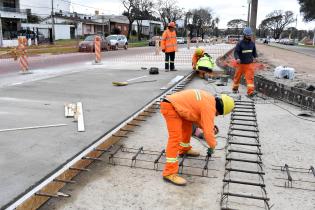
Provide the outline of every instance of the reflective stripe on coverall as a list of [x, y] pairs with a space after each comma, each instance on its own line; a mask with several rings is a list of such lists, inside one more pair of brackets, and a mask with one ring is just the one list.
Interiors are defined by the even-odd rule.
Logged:
[[165, 30], [162, 36], [161, 43], [161, 48], [163, 51], [164, 49], [166, 53], [173, 52], [175, 52], [177, 49], [177, 44], [176, 33], [175, 29], [172, 33], [168, 28], [167, 30]]
[[216, 104], [214, 96], [211, 95], [205, 91], [199, 90], [186, 90], [173, 94], [165, 98], [171, 103], [161, 102], [161, 112], [165, 119], [167, 126], [169, 136], [166, 151], [166, 162], [163, 174], [165, 176], [178, 173], [178, 155], [186, 152], [191, 149], [190, 140], [192, 133], [192, 123], [197, 123], [204, 132], [204, 135], [208, 145], [214, 149], [216, 146], [216, 141], [214, 133], [214, 120], [216, 112]]

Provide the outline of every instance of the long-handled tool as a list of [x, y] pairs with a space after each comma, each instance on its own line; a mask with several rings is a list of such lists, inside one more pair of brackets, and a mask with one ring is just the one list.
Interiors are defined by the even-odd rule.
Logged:
[[111, 83], [115, 86], [125, 86], [131, 84], [143, 83], [150, 82], [154, 82], [158, 80], [149, 80], [134, 82], [130, 83], [130, 81], [132, 81], [147, 77], [148, 76], [140, 76], [142, 77], [138, 77], [126, 80], [126, 81], [119, 82], [115, 82], [115, 81]]

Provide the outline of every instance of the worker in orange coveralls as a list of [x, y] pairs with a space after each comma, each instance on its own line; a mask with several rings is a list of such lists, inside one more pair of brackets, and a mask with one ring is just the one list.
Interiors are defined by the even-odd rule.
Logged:
[[192, 66], [194, 70], [196, 70], [200, 78], [208, 78], [212, 73], [215, 66], [215, 63], [212, 58], [207, 52], [206, 54], [203, 48], [196, 48], [192, 58]]
[[206, 91], [195, 89], [190, 89], [175, 93], [166, 97], [160, 104], [160, 108], [166, 122], [169, 136], [166, 151], [166, 164], [163, 173], [163, 179], [177, 185], [186, 185], [187, 181], [178, 175], [178, 155], [194, 156], [195, 157], [200, 155], [199, 151], [193, 150], [190, 144], [190, 139], [192, 135], [192, 127], [193, 123], [198, 125], [203, 130], [205, 139], [209, 147], [207, 151], [208, 156], [212, 155], [217, 144], [215, 137], [215, 127], [214, 122], [215, 116], [229, 114], [234, 107], [234, 101], [230, 96], [223, 94], [219, 97], [215, 97]]
[[246, 27], [243, 32], [244, 38], [237, 44], [235, 49], [234, 52], [234, 56], [237, 62], [236, 72], [235, 72], [233, 88], [233, 92], [237, 93], [241, 78], [244, 73], [247, 85], [247, 95], [252, 98], [255, 94], [254, 89], [255, 91], [254, 80], [254, 64], [252, 63], [256, 62], [257, 55], [255, 43], [252, 40], [252, 36], [253, 34], [251, 28], [247, 27]]
[[162, 50], [165, 54], [165, 71], [170, 71], [168, 70], [175, 71], [176, 71], [175, 66], [175, 53], [177, 49], [177, 37], [175, 29], [176, 29], [176, 25], [175, 22], [170, 22], [168, 25], [168, 29], [164, 31], [162, 36], [161, 43], [161, 48]]

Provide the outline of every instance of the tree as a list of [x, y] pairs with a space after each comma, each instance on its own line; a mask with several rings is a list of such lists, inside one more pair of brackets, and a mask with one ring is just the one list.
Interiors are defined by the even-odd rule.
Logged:
[[185, 20], [186, 28], [191, 31], [191, 36], [195, 36], [199, 37], [200, 35], [203, 39], [205, 34], [210, 34], [210, 31], [216, 27], [219, 22], [219, 18], [214, 18], [213, 20], [212, 14], [212, 10], [209, 8], [202, 8], [198, 9], [194, 9], [187, 12], [186, 15]]
[[228, 28], [234, 29], [234, 33], [233, 31], [234, 34], [239, 34], [241, 29], [245, 28], [247, 24], [247, 21], [240, 19], [232, 19], [234, 20], [230, 20], [227, 24]]
[[134, 8], [136, 13], [135, 18], [137, 23], [138, 33], [138, 40], [141, 41], [142, 27], [142, 21], [145, 20], [150, 19], [152, 11], [153, 6], [153, 2], [150, 0], [136, 0], [135, 3]]
[[300, 8], [300, 12], [303, 13], [304, 17], [304, 20], [308, 22], [309, 21], [315, 20], [315, 1], [313, 0], [298, 0], [301, 7]]
[[135, 6], [136, 0], [123, 0], [122, 3], [126, 10], [123, 13], [123, 15], [127, 17], [129, 21], [129, 25], [127, 38], [129, 39], [130, 38], [130, 34], [132, 29], [132, 25], [135, 20], [136, 13], [135, 8]]
[[260, 25], [260, 28], [264, 30], [266, 29], [271, 31], [273, 32], [273, 36], [275, 39], [279, 39], [280, 36], [283, 31], [287, 26], [295, 21], [295, 20], [293, 16], [294, 15], [292, 11], [286, 11], [284, 12], [280, 10], [276, 10], [266, 16], [266, 19], [263, 20]]
[[155, 8], [159, 14], [161, 18], [161, 20], [164, 24], [164, 26], [167, 26], [168, 23], [173, 21], [175, 22], [183, 17], [184, 17], [184, 9], [179, 7], [178, 4], [177, 0], [158, 0], [155, 6]]
[[231, 28], [245, 28], [247, 24], [247, 21], [240, 19], [232, 19], [234, 20], [230, 20], [227, 24], [228, 27]]

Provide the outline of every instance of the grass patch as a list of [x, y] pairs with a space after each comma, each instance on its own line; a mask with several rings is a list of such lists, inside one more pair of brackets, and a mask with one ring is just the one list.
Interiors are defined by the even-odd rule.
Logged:
[[132, 48], [137, 47], [141, 47], [148, 46], [148, 45], [147, 41], [142, 41], [138, 42], [128, 43], [128, 47]]

